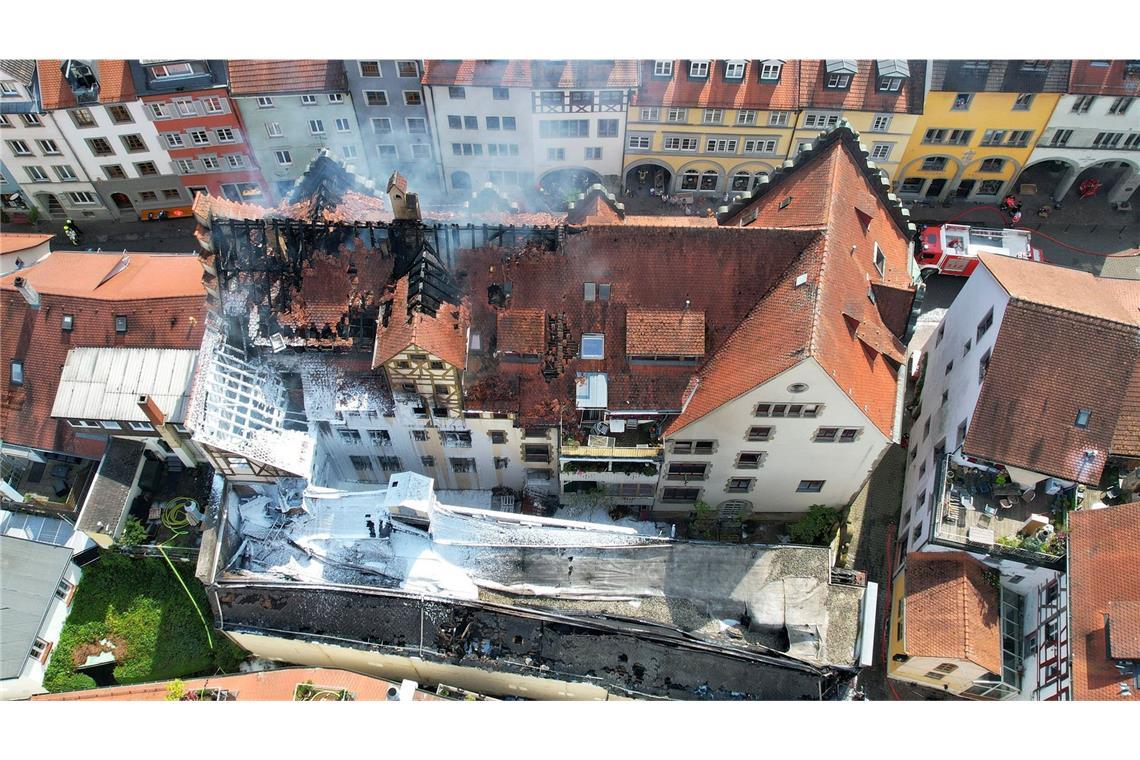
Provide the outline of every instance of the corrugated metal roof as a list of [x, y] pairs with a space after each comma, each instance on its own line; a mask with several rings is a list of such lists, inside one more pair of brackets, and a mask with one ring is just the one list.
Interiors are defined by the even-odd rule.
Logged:
[[0, 536], [0, 596], [3, 600], [0, 610], [0, 629], [4, 630], [0, 644], [0, 678], [9, 679], [19, 677], [30, 654], [32, 646], [54, 597], [54, 593], [72, 556], [72, 549], [6, 536]]
[[75, 348], [68, 352], [51, 412], [51, 417], [105, 420], [146, 421], [146, 416], [138, 406], [137, 397], [144, 394], [150, 395], [171, 422], [183, 422], [186, 404], [192, 381], [197, 351], [181, 349]]
[[607, 374], [602, 372], [578, 372], [576, 383], [576, 408], [606, 408], [608, 399]]

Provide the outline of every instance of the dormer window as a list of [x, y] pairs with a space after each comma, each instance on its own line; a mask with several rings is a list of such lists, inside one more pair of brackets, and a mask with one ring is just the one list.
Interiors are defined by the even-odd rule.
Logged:
[[775, 82], [779, 80], [781, 74], [783, 61], [779, 60], [767, 60], [762, 62], [760, 69], [760, 80], [763, 82]]
[[695, 78], [707, 78], [709, 70], [709, 60], [695, 60], [690, 62], [689, 76]]
[[829, 59], [825, 61], [826, 89], [846, 89], [850, 86], [851, 80], [858, 70], [856, 61], [852, 59]]
[[876, 61], [876, 66], [878, 77], [877, 89], [881, 92], [898, 92], [906, 79], [910, 77], [909, 64], [905, 59], [882, 59]]
[[727, 61], [725, 69], [725, 78], [738, 80], [743, 78], [744, 75], [746, 62], [741, 60], [734, 60], [732, 61]]
[[653, 75], [660, 77], [671, 77], [673, 73], [673, 60], [654, 60], [654, 66]]
[[604, 359], [604, 334], [583, 334], [581, 344], [580, 358], [585, 359]]

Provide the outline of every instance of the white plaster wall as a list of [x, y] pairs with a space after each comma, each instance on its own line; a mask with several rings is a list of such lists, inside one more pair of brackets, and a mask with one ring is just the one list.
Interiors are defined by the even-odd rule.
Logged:
[[[29, 656], [25, 662], [24, 669], [18, 678], [0, 681], [0, 700], [21, 700], [46, 691], [43, 687], [43, 679], [47, 665], [55, 655], [55, 646], [58, 642], [70, 608], [64, 601], [54, 598], [38, 634], [39, 638], [52, 644], [53, 648], [45, 664]], [[78, 585], [83, 571], [73, 563], [69, 563], [62, 578], [74, 585]], [[85, 542], [85, 537], [77, 532], [72, 541], [81, 544]]]
[[[332, 436], [319, 435], [319, 455], [328, 456], [325, 479], [336, 478], [344, 487], [367, 489], [386, 483], [391, 472], [382, 472], [374, 459], [374, 481], [359, 481], [350, 460], [350, 455], [395, 456], [400, 458], [400, 471], [410, 471], [434, 478], [437, 490], [455, 489], [486, 490], [501, 486], [521, 491], [527, 484], [522, 432], [510, 419], [451, 417], [445, 419], [417, 417], [412, 411], [419, 403], [418, 398], [396, 394], [395, 416], [344, 414], [344, 424], [332, 424]], [[471, 448], [443, 446], [441, 431], [471, 431]], [[557, 488], [558, 478], [553, 472], [556, 467], [557, 455], [553, 439], [545, 439], [550, 447], [551, 464], [529, 463], [532, 469], [549, 469], [552, 473], [548, 488]], [[449, 457], [474, 458], [476, 465], [475, 473], [453, 473]], [[369, 429], [388, 431], [391, 445], [376, 446], [371, 443], [368, 434]], [[362, 442], [358, 445], [344, 442], [337, 431], [346, 427], [360, 432]], [[491, 442], [490, 431], [503, 431], [507, 442], [498, 445]], [[507, 468], [496, 470], [493, 463], [496, 457], [510, 459]], [[427, 441], [413, 440], [413, 430], [425, 430]], [[422, 456], [434, 456], [435, 467], [423, 467]], [[542, 487], [548, 484], [531, 482], [532, 486]], [[541, 439], [526, 439], [531, 443], [539, 443]]]
[[[161, 176], [173, 174], [170, 155], [161, 144], [153, 121], [141, 101], [116, 104], [127, 108], [133, 119], [133, 123], [115, 124], [105, 106], [96, 104], [85, 106], [91, 113], [97, 126], [79, 129], [75, 124], [68, 110], [61, 110], [53, 113], [60, 130], [66, 137], [87, 174], [92, 180], [108, 179], [101, 167], [112, 164], [121, 166], [128, 179], [133, 179], [141, 177], [134, 164], [152, 160]], [[96, 137], [105, 138], [111, 145], [116, 155], [96, 157], [85, 140]], [[128, 153], [121, 136], [138, 134], [147, 147], [146, 151]]]
[[[945, 314], [940, 325], [934, 329], [924, 348], [927, 368], [921, 399], [922, 412], [911, 427], [903, 494], [901, 526], [906, 525], [908, 551], [924, 549], [932, 537], [931, 525], [934, 515], [931, 493], [934, 489], [933, 448], [945, 437], [947, 453], [952, 453], [957, 447], [956, 433], [960, 423], [971, 418], [981, 389], [978, 377], [980, 359], [993, 345], [999, 332], [1009, 296], [984, 265], [979, 265]], [[994, 323], [979, 342], [976, 335], [977, 326], [992, 305], [994, 309]], [[923, 508], [915, 509], [918, 493], [926, 493]], [[924, 438], [922, 430], [928, 418], [931, 422], [930, 434]], [[949, 397], [945, 406], [941, 405], [942, 392], [949, 389]], [[952, 359], [955, 364], [950, 374], [946, 376], [945, 367]], [[972, 342], [969, 353], [962, 355], [967, 338]], [[921, 525], [921, 534], [915, 539], [914, 529]], [[916, 457], [912, 460], [909, 453], [917, 448]], [[938, 333], [944, 330], [943, 339], [938, 343]], [[919, 474], [925, 462], [925, 474]]]
[[[583, 168], [592, 170], [603, 176], [622, 174], [627, 116], [627, 110], [620, 111], [533, 113], [533, 157], [537, 181], [548, 171], [571, 168]], [[589, 120], [589, 137], [563, 138], [542, 138], [539, 123], [548, 120]], [[603, 119], [617, 120], [618, 124], [617, 136], [612, 137], [599, 137], [598, 122]], [[586, 161], [585, 156], [586, 147], [602, 147], [602, 159]], [[548, 160], [548, 150], [552, 148], [562, 148], [565, 152], [565, 161]], [[601, 90], [593, 90], [596, 100]]]
[[22, 268], [26, 268], [40, 261], [50, 255], [50, 239], [38, 245], [29, 248], [0, 255], [0, 277], [21, 268], [16, 265], [17, 258], [22, 262]]
[[[842, 508], [857, 493], [890, 442], [813, 358], [806, 360], [685, 427], [667, 439], [665, 457], [658, 494], [657, 511], [690, 510], [691, 504], [668, 504], [660, 499], [665, 487], [700, 486], [702, 499], [715, 508], [726, 499], [750, 500], [753, 514], [769, 512], [806, 512], [813, 503]], [[754, 417], [754, 408], [758, 402], [824, 404], [820, 415], [814, 418], [788, 418]], [[711, 462], [707, 480], [687, 483], [665, 479], [671, 462], [697, 462]], [[825, 443], [812, 440], [819, 427], [857, 427], [863, 430], [853, 443]], [[717, 440], [717, 445], [712, 456], [672, 455], [672, 443], [676, 440]], [[768, 453], [759, 469], [736, 469], [735, 464], [738, 451], [763, 451]], [[756, 477], [752, 492], [743, 495], [724, 491], [730, 477]], [[774, 428], [772, 441], [747, 442], [748, 427], [768, 424]], [[825, 480], [822, 492], [801, 494], [795, 490], [801, 480]], [[786, 389], [795, 382], [808, 384], [808, 391], [792, 394]]]
[[[1113, 95], [1098, 95], [1086, 113], [1073, 113], [1072, 108], [1081, 95], [1066, 94], [1061, 97], [1027, 164], [1053, 159], [1067, 159], [1075, 162], [1082, 168], [1106, 161], [1131, 161], [1135, 166], [1140, 160], [1136, 151], [1095, 149], [1090, 147], [1098, 132], [1122, 132], [1126, 135], [1140, 133], [1140, 100], [1134, 102], [1125, 114], [1109, 114], [1108, 110], [1116, 99]], [[1074, 130], [1065, 147], [1058, 148], [1049, 146], [1054, 134], [1061, 129]]]
[[[532, 132], [531, 91], [523, 88], [509, 88], [510, 96], [508, 100], [494, 100], [492, 87], [465, 86], [465, 99], [450, 99], [448, 86], [424, 86], [430, 129], [436, 143], [435, 149], [443, 169], [445, 186], [448, 191], [454, 191], [451, 174], [456, 171], [466, 171], [471, 177], [471, 190], [477, 190], [489, 181], [489, 171], [535, 172], [534, 154], [530, 147], [534, 144], [536, 132]], [[486, 130], [486, 116], [513, 116], [516, 120], [516, 131]], [[451, 129], [448, 125], [448, 115], [477, 117], [479, 124], [479, 130]], [[488, 143], [519, 144], [519, 156], [489, 156], [487, 150]], [[452, 147], [453, 143], [478, 143], [483, 145], [483, 156], [455, 156]], [[372, 129], [370, 123], [361, 128]]]
[[[95, 205], [79, 206], [72, 204], [66, 193], [71, 192], [89, 192], [99, 197], [74, 147], [57, 124], [57, 118], [71, 120], [64, 112], [39, 114], [43, 126], [27, 126], [19, 114], [9, 114], [10, 127], [0, 130], [0, 156], [22, 189], [25, 202], [36, 206], [46, 219], [47, 209], [38, 196], [42, 192], [54, 194], [68, 212], [80, 216], [84, 212], [93, 212], [97, 217], [106, 218], [111, 213], [100, 201]], [[37, 139], [54, 139], [62, 155], [44, 156], [36, 143]], [[52, 167], [65, 164], [71, 166], [78, 179], [74, 181], [60, 182]], [[16, 156], [5, 141], [19, 139], [27, 143], [32, 152], [31, 156]], [[25, 170], [30, 166], [38, 166], [43, 168], [49, 178], [49, 182], [33, 182]]]

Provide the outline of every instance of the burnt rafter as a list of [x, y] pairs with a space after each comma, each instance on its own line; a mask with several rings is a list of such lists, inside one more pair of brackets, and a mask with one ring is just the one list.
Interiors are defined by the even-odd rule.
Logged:
[[[409, 318], [415, 310], [434, 317], [445, 302], [455, 305], [460, 304], [460, 293], [457, 285], [449, 272], [442, 264], [429, 245], [425, 245], [420, 254], [412, 263], [407, 273], [408, 279], [408, 312]], [[399, 279], [399, 275], [393, 273], [393, 279]]]

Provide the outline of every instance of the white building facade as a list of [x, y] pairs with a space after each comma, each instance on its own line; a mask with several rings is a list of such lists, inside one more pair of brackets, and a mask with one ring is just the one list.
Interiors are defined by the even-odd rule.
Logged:
[[842, 510], [858, 492], [891, 442], [813, 358], [809, 358], [723, 405], [667, 437], [656, 511], [663, 514], [676, 510], [688, 511], [695, 500], [705, 501], [724, 518], [808, 512], [810, 506], [819, 504]]

